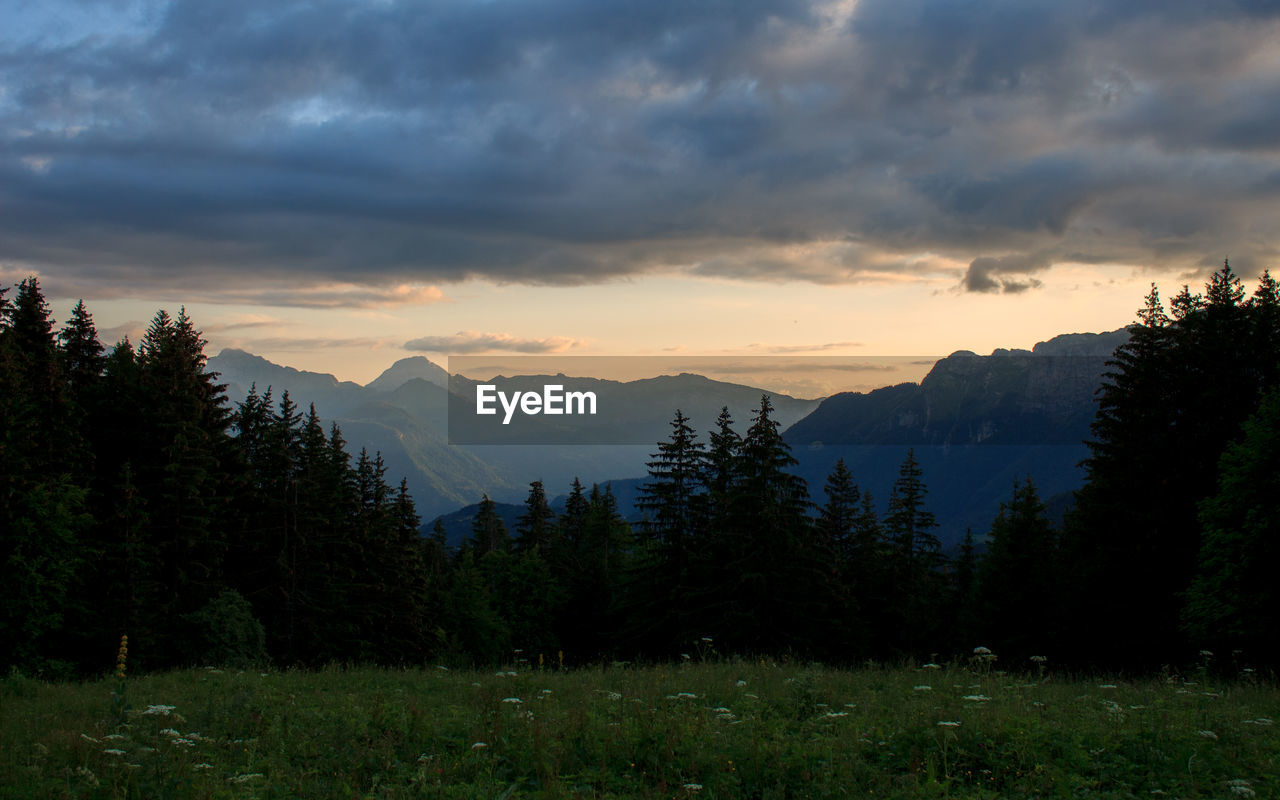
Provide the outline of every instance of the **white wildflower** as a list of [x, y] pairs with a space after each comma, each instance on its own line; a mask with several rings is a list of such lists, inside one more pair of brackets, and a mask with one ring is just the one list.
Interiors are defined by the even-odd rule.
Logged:
[[923, 665], [922, 666], [923, 669], [930, 669], [937, 670], [943, 667], [939, 664], [931, 662]]
[[1032, 662], [1041, 663], [1047, 662], [1047, 657], [1040, 655], [1034, 655], [1029, 658]]
[[126, 738], [121, 734], [112, 733], [114, 734], [108, 734], [102, 738], [109, 741], [118, 741]]
[[479, 749], [486, 748], [488, 745], [484, 742], [476, 742], [471, 745], [471, 749], [476, 750], [474, 749]]
[[746, 686], [747, 682], [744, 680], [739, 679], [736, 683], [736, 686], [740, 688]]
[[723, 714], [724, 713], [729, 713], [731, 709], [721, 706], [723, 707], [717, 707], [712, 709], [713, 713]]
[[683, 788], [689, 791], [699, 791], [703, 788], [702, 784], [696, 783], [683, 783]]
[[194, 764], [194, 769], [199, 770], [206, 770], [214, 768], [210, 763], [200, 763], [195, 765]]
[[82, 733], [81, 732], [80, 737], [85, 740], [92, 743], [99, 743], [99, 740], [86, 734]]
[[1233, 779], [1226, 782], [1229, 790], [1234, 795], [1247, 798], [1251, 798], [1256, 796], [1256, 791], [1252, 789], [1250, 781], [1243, 779]]
[[147, 709], [143, 711], [143, 715], [153, 715], [168, 716], [175, 710], [176, 706], [170, 705], [162, 705], [156, 704], [154, 705], [149, 705]]
[[982, 702], [989, 701], [991, 698], [985, 695], [976, 694], [978, 695], [967, 695], [962, 698], [967, 701]]
[[120, 749], [111, 748], [109, 749], [103, 749], [104, 754], [116, 756], [121, 756], [125, 755], [125, 751]]
[[1197, 733], [1201, 737], [1212, 740], [1216, 740], [1219, 738], [1217, 734], [1210, 730], [1198, 730]]
[[162, 735], [177, 737], [181, 735], [177, 730], [170, 728], [166, 728], [158, 732]]
[[520, 704], [524, 701], [517, 697], [506, 697], [500, 702], [511, 704]]
[[839, 712], [827, 712], [824, 716], [828, 718], [848, 717], [848, 712], [841, 711]]
[[264, 775], [260, 773], [249, 773], [245, 774], [239, 774], [228, 779], [230, 782], [239, 784], [248, 782], [254, 780], [264, 778]]
[[1116, 684], [1101, 684], [1097, 687], [1100, 689], [1114, 689], [1118, 688]]
[[936, 726], [949, 727], [959, 727], [962, 723], [959, 721], [939, 721]]
[[988, 648], [984, 646], [978, 646], [973, 649], [972, 654], [981, 656], [982, 655], [991, 655], [992, 651]]
[[172, 741], [175, 746], [192, 747], [194, 746], [194, 742], [189, 739], [185, 738], [176, 738], [172, 740]]
[[932, 687], [929, 685], [920, 684], [922, 685], [917, 685], [913, 686], [913, 691], [931, 691]]

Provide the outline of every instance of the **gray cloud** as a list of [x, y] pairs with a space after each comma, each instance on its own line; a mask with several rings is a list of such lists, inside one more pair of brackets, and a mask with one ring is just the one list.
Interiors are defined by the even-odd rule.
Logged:
[[[1117, 3], [1034, 0], [863, 0], [856, 4], [771, 0], [613, 4], [591, 0], [556, 0], [539, 4], [330, 0], [276, 3], [122, 0], [108, 16], [99, 7], [55, 2], [27, 8], [0, 41], [0, 262], [55, 273], [61, 282], [107, 292], [198, 290], [232, 301], [311, 306], [394, 303], [396, 290], [470, 278], [538, 284], [587, 283], [662, 269], [753, 280], [834, 283], [950, 274], [940, 262], [971, 265], [953, 276], [962, 290], [1018, 292], [1036, 287], [1035, 274], [1069, 259], [1201, 271], [1227, 251], [1242, 265], [1275, 262], [1280, 238], [1280, 67], [1267, 57], [1280, 30], [1276, 4], [1226, 0]], [[1045, 263], [1017, 271], [1005, 262], [1011, 253], [1044, 254]], [[325, 287], [344, 282], [366, 287], [367, 297]], [[796, 244], [817, 247], [813, 257], [795, 256]]]
[[[1040, 283], [1037, 279], [1026, 277], [1030, 273], [1046, 269], [1051, 263], [1050, 257], [1044, 254], [1013, 254], [1000, 257], [982, 257], [972, 260], [961, 283], [963, 290], [977, 292], [994, 292], [1017, 293], [1038, 287]], [[1020, 279], [1015, 277], [1004, 277], [1010, 274], [1025, 276]]]
[[425, 336], [408, 341], [404, 345], [405, 350], [452, 354], [456, 355], [499, 352], [531, 353], [535, 354], [564, 352], [577, 346], [580, 341], [566, 337], [549, 337], [537, 339], [519, 338], [506, 333], [490, 333], [471, 331], [461, 331], [451, 336]]

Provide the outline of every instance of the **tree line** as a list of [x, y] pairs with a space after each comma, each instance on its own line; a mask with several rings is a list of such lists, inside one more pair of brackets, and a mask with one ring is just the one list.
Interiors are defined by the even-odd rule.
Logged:
[[987, 531], [970, 532], [956, 552], [942, 552], [921, 466], [909, 449], [882, 506], [839, 461], [816, 497], [791, 470], [795, 463], [765, 395], [741, 434], [726, 408], [703, 438], [679, 410], [650, 463], [638, 506], [644, 518], [628, 525], [609, 489], [574, 481], [558, 514], [536, 480], [512, 532], [485, 495], [465, 541], [451, 548], [441, 522], [424, 536], [404, 482], [392, 489], [379, 455], [350, 457], [337, 427], [322, 428], [314, 406], [303, 414], [289, 396], [254, 390], [233, 409], [205, 364], [202, 339], [186, 315], [157, 314], [136, 350], [127, 340], [104, 352], [82, 302], [56, 334], [34, 277], [19, 285], [12, 303], [0, 292], [1, 533], [5, 595], [0, 613], [3, 663], [29, 670], [93, 670], [123, 632], [148, 667], [218, 660], [308, 665], [333, 662], [582, 664], [602, 659], [678, 659], [706, 651], [851, 663], [866, 659], [943, 658], [985, 644], [1015, 668], [1033, 655], [1080, 666], [1144, 669], [1188, 661], [1201, 649], [1249, 663], [1274, 663], [1280, 654], [1280, 602], [1272, 575], [1280, 565], [1280, 294], [1267, 273], [1250, 299], [1227, 263], [1199, 295], [1184, 287], [1165, 310], [1154, 285], [1100, 387], [1084, 484], [1063, 523], [1053, 524], [1030, 478], [1018, 480]]

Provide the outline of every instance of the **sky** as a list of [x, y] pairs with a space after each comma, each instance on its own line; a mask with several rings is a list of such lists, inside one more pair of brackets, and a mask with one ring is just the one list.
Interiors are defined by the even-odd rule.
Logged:
[[0, 284], [37, 274], [59, 322], [82, 297], [107, 341], [138, 334], [157, 309], [185, 306], [215, 353], [228, 346], [363, 384], [400, 357], [485, 354], [933, 356], [1031, 345], [1060, 333], [1113, 330], [1131, 322], [1152, 281], [1169, 296], [1186, 282], [1196, 289], [1227, 256], [1250, 288], [1262, 269], [1275, 267], [1280, 230], [1280, 7], [1272, 0], [834, 0], [497, 0], [254, 2], [243, 0], [0, 0]]

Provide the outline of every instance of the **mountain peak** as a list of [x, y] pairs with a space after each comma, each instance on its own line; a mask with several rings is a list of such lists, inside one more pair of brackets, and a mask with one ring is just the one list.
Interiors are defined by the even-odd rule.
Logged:
[[394, 391], [413, 379], [422, 379], [441, 387], [447, 389], [449, 384], [448, 372], [424, 356], [410, 356], [397, 361], [370, 383], [366, 384], [366, 388], [382, 392]]

